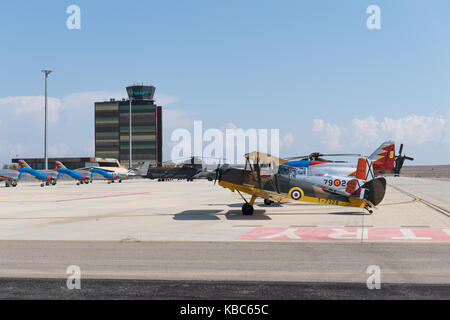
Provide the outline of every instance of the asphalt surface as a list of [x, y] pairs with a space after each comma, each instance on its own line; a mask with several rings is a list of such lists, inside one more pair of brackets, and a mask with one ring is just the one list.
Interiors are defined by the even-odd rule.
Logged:
[[312, 300], [321, 299], [334, 300], [349, 299], [368, 300], [375, 299], [379, 300], [398, 299], [421, 299], [446, 300], [450, 299], [450, 285], [400, 284], [382, 284], [380, 289], [368, 289], [366, 285], [354, 283], [308, 283], [290, 282], [206, 281], [142, 280], [116, 279], [90, 279], [82, 280], [80, 289], [67, 289], [66, 279], [12, 278], [0, 278], [0, 299], [43, 299], [76, 300], [89, 299], [176, 300], [283, 300]]
[[271, 243], [251, 242], [100, 242], [46, 241], [0, 241], [0, 277], [11, 278], [68, 278], [67, 267], [74, 265], [80, 268], [81, 278], [114, 279], [190, 280], [235, 281], [321, 282], [365, 283], [370, 275], [367, 271], [369, 266], [379, 266], [381, 273], [381, 282], [396, 283], [450, 284], [450, 252], [448, 244], [368, 243], [297, 243], [275, 242]]
[[[108, 185], [100, 180], [86, 186], [76, 186], [71, 182], [62, 182], [53, 187], [41, 188], [32, 183], [20, 185], [16, 188], [0, 188], [0, 299], [270, 299], [449, 299], [450, 271], [450, 218], [449, 214], [450, 182], [430, 179], [390, 178], [386, 197], [375, 213], [370, 215], [359, 209], [298, 203], [264, 206], [258, 199], [254, 216], [241, 216], [242, 199], [236, 194], [205, 181], [185, 182], [126, 181], [121, 184]], [[81, 269], [81, 290], [67, 290], [68, 267], [76, 265]], [[376, 266], [380, 271], [381, 290], [367, 290], [367, 282], [371, 274], [367, 269]], [[359, 233], [355, 230], [367, 231], [368, 237], [336, 238], [336, 234], [346, 236]], [[280, 231], [289, 236], [274, 237]]]

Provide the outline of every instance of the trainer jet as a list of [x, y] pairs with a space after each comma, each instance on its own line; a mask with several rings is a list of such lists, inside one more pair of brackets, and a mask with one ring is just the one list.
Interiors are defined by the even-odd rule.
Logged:
[[95, 175], [99, 176], [103, 179], [108, 181], [108, 184], [113, 183], [114, 183], [117, 179], [120, 184], [122, 181], [116, 174], [109, 171], [107, 171], [103, 169], [92, 167], [94, 168], [90, 168], [90, 174], [91, 180]]
[[6, 187], [16, 187], [19, 179], [19, 174], [18, 170], [10, 169], [3, 169], [5, 170], [0, 170], [0, 181], [4, 181]]
[[46, 185], [55, 185], [57, 181], [57, 177], [53, 176], [54, 171], [53, 173], [51, 170], [37, 170], [33, 169], [23, 160], [19, 160], [18, 163], [19, 179], [21, 178], [23, 174], [28, 174], [32, 176], [37, 180], [41, 181], [41, 187], [44, 187]]
[[150, 162], [146, 161], [133, 168], [115, 167], [87, 167], [76, 170], [79, 171], [91, 171], [91, 178], [94, 176], [99, 176], [103, 179], [108, 180], [108, 183], [113, 183], [117, 180], [120, 184], [124, 180], [138, 178], [144, 178], [147, 176], [147, 172], [149, 168]]
[[[321, 158], [323, 156], [338, 156], [315, 153], [308, 156], [294, 157], [283, 159], [259, 152], [253, 152], [245, 155], [246, 161], [244, 169], [238, 168], [223, 169], [218, 166], [216, 170], [216, 179], [221, 186], [238, 192], [245, 201], [242, 207], [243, 215], [252, 215], [254, 210], [253, 206], [255, 201], [258, 197], [263, 198], [265, 204], [269, 205], [275, 201], [279, 202], [300, 201], [332, 205], [356, 207], [366, 209], [370, 214], [384, 198], [386, 187], [386, 178], [376, 176], [378, 172], [395, 169], [395, 146], [393, 142], [387, 140], [369, 157], [359, 157], [356, 168], [349, 165], [343, 161], [332, 161]], [[252, 195], [250, 201], [246, 200], [241, 192]]]
[[58, 178], [59, 179], [61, 175], [66, 175], [77, 181], [77, 185], [84, 184], [88, 184], [93, 181], [90, 178], [90, 171], [80, 170], [73, 170], [66, 168], [62, 162], [56, 160], [55, 165], [55, 169], [58, 173], [57, 179]]

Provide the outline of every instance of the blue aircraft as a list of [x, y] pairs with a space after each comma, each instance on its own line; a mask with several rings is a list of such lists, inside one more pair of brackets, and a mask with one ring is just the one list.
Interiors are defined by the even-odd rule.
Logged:
[[19, 172], [19, 180], [25, 172], [25, 174], [27, 174], [31, 175], [36, 179], [40, 181], [41, 181], [41, 187], [43, 187], [46, 185], [55, 185], [57, 180], [57, 179], [46, 173], [36, 170], [32, 169], [24, 160], [19, 160], [18, 170]]
[[94, 174], [100, 175], [101, 176], [106, 180], [108, 180], [108, 184], [113, 183], [114, 183], [117, 179], [120, 184], [122, 181], [122, 180], [118, 178], [119, 177], [115, 174], [113, 174], [102, 169], [96, 168], [95, 167], [90, 169], [91, 174], [91, 178], [92, 178]]
[[89, 176], [89, 171], [77, 170], [72, 170], [65, 167], [63, 163], [59, 161], [55, 161], [55, 169], [58, 173], [58, 179], [62, 174], [67, 175], [72, 178], [76, 180], [77, 180], [77, 185], [83, 184], [87, 184], [91, 182], [93, 182], [92, 181]]

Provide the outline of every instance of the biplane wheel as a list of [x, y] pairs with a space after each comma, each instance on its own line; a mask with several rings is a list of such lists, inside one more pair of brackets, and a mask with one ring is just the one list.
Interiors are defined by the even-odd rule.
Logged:
[[264, 204], [268, 206], [272, 204], [273, 202], [273, 201], [268, 199], [264, 199]]
[[242, 207], [242, 213], [245, 215], [252, 215], [254, 211], [254, 210], [253, 206], [248, 203], [244, 203]]
[[371, 206], [367, 205], [366, 204], [365, 208], [369, 213], [370, 214], [374, 213], [373, 212], [373, 210]]

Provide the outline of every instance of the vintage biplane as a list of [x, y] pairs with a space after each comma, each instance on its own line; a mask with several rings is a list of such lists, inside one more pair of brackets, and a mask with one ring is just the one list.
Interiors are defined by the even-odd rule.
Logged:
[[[374, 208], [383, 200], [386, 188], [386, 180], [382, 177], [377, 177], [377, 173], [392, 170], [399, 172], [401, 168], [396, 168], [396, 164], [402, 162], [397, 160], [399, 156], [412, 161], [412, 158], [400, 155], [395, 156], [395, 143], [387, 140], [370, 157], [363, 157], [357, 154], [327, 154], [313, 153], [307, 156], [293, 157], [283, 159], [259, 152], [253, 152], [245, 155], [246, 163], [244, 168], [229, 168], [225, 169], [218, 166], [216, 172], [215, 183], [218, 179], [219, 185], [239, 193], [245, 202], [242, 207], [243, 215], [252, 215], [254, 210], [253, 205], [257, 198], [263, 198], [266, 205], [276, 202], [301, 201], [331, 205], [345, 206], [363, 208], [372, 213]], [[343, 161], [333, 161], [320, 158], [324, 156], [359, 156], [356, 168]], [[251, 194], [251, 199], [247, 201], [242, 193]]]

